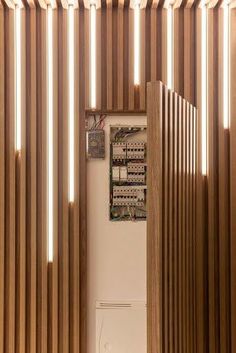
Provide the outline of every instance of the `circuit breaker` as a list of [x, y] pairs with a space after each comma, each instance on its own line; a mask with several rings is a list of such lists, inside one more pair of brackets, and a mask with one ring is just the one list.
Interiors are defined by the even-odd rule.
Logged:
[[111, 126], [110, 131], [110, 218], [112, 221], [141, 220], [146, 220], [146, 197], [147, 193], [146, 176], [147, 169], [146, 156], [146, 149], [147, 135], [146, 126]]

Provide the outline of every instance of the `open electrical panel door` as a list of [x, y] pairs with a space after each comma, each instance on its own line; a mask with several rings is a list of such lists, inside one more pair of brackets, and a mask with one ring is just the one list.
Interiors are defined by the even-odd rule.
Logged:
[[148, 84], [147, 97], [147, 139], [148, 143], [147, 154], [148, 175], [147, 182], [148, 193], [147, 204], [147, 312], [148, 338], [148, 353], [181, 352], [185, 350], [189, 353], [195, 352], [196, 337], [196, 245], [197, 241], [196, 222], [196, 212], [197, 132], [197, 110], [192, 105], [160, 82], [153, 82]]
[[182, 333], [189, 353], [193, 352], [195, 310], [194, 273], [195, 260], [196, 214], [195, 210], [196, 196], [196, 109], [184, 99], [159, 82], [148, 84], [148, 106], [147, 117], [109, 116], [90, 117], [87, 134], [88, 218], [88, 352], [105, 353], [111, 352], [148, 353], [161, 353], [169, 349], [176, 350], [178, 338]]

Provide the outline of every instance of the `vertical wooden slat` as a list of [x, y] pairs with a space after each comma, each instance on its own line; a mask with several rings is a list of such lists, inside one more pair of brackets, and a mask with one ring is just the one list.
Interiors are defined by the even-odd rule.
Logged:
[[6, 175], [5, 191], [6, 199], [5, 212], [6, 210], [5, 220], [6, 224], [5, 237], [5, 303], [5, 338], [4, 351], [7, 353], [15, 353], [15, 301], [16, 297], [15, 290], [15, 266], [16, 262], [15, 239], [15, 162], [15, 103], [14, 99], [15, 95], [14, 84], [14, 55], [11, 54], [14, 53], [14, 11], [6, 9], [5, 14], [5, 76], [7, 84], [5, 86], [6, 128], [6, 157], [5, 161]]
[[86, 64], [84, 67], [85, 73], [84, 87], [85, 91], [85, 108], [89, 110], [90, 104], [90, 55], [90, 13], [88, 9], [83, 9], [84, 23], [84, 44], [85, 48], [84, 53], [84, 60]]
[[149, 11], [151, 12], [150, 17], [151, 25], [150, 23], [151, 28], [150, 33], [150, 37], [149, 39], [151, 43], [150, 47], [151, 55], [150, 53], [151, 59], [150, 67], [151, 75], [151, 81], [155, 81], [157, 77], [157, 64], [156, 66], [157, 58], [157, 50], [156, 48], [159, 43], [157, 43], [157, 10], [155, 7], [153, 10], [153, 8]]
[[25, 87], [26, 81], [26, 52], [25, 48], [26, 43], [25, 10], [21, 10], [21, 47], [21, 67], [16, 68], [21, 70], [21, 110], [20, 114], [21, 122], [21, 150], [18, 151], [16, 163], [16, 191], [17, 189], [16, 198], [16, 348], [16, 352], [20, 352], [25, 351], [25, 346], [26, 332], [25, 328], [26, 320], [25, 314], [26, 314], [26, 269], [26, 213], [26, 91]]
[[133, 9], [129, 9], [128, 14], [129, 12], [129, 28], [125, 35], [127, 35], [129, 39], [129, 57], [128, 55], [129, 65], [128, 80], [129, 94], [128, 99], [129, 97], [128, 105], [128, 109], [132, 111], [135, 107], [134, 100], [135, 100], [135, 96], [134, 77], [134, 11]]
[[190, 322], [189, 318], [190, 308], [189, 285], [189, 281], [190, 275], [189, 271], [190, 267], [190, 246], [189, 242], [190, 236], [190, 229], [189, 225], [190, 219], [190, 206], [189, 197], [190, 193], [189, 176], [190, 172], [189, 167], [189, 159], [190, 151], [189, 140], [190, 118], [190, 107], [189, 102], [187, 102], [186, 107], [186, 169], [185, 173], [186, 175], [186, 251], [185, 255], [186, 259], [186, 310], [186, 349], [189, 353], [190, 349], [189, 345], [190, 335]]
[[183, 20], [183, 37], [184, 51], [182, 55], [183, 59], [183, 67], [184, 89], [182, 94], [184, 98], [190, 102], [191, 104], [195, 104], [195, 39], [196, 35], [195, 22], [195, 10], [192, 8], [185, 8], [182, 20]]
[[37, 251], [36, 246], [36, 222], [37, 212], [36, 199], [37, 165], [36, 167], [37, 160], [36, 143], [37, 143], [36, 120], [37, 109], [36, 100], [36, 45], [36, 9], [28, 9], [26, 12], [26, 33], [27, 37], [26, 42], [26, 64], [27, 68], [26, 75], [26, 93], [27, 97], [26, 102], [26, 123], [27, 127], [26, 132], [26, 157], [27, 155], [26, 164], [27, 173], [26, 178], [27, 209], [26, 207], [27, 217], [27, 222], [26, 226], [27, 230], [27, 270], [26, 287], [27, 301], [28, 305], [26, 307], [26, 329], [27, 333], [26, 338], [26, 353], [36, 353], [36, 260], [37, 262], [36, 255]]
[[169, 92], [168, 112], [169, 120], [169, 151], [168, 156], [169, 154], [169, 161], [168, 165], [169, 173], [168, 184], [169, 193], [168, 218], [169, 227], [168, 231], [169, 235], [169, 259], [168, 257], [169, 265], [169, 296], [168, 294], [169, 300], [169, 304], [168, 302], [169, 310], [168, 316], [169, 326], [168, 330], [169, 334], [169, 353], [175, 353], [173, 332], [174, 328], [174, 309], [173, 302], [174, 284], [173, 282], [174, 278], [173, 274], [174, 270], [173, 264], [174, 265], [173, 249], [174, 245], [174, 221], [173, 206], [174, 208], [173, 181], [174, 176], [173, 169], [173, 164], [174, 144], [173, 139], [174, 135], [173, 128], [173, 121], [174, 99], [174, 92]]
[[222, 53], [219, 57], [219, 97], [218, 101], [219, 107], [219, 129], [218, 134], [219, 156], [219, 232], [219, 277], [220, 299], [220, 352], [225, 353], [229, 351], [230, 347], [229, 324], [229, 302], [230, 298], [229, 287], [229, 254], [230, 250], [229, 245], [230, 239], [229, 230], [230, 232], [229, 223], [229, 148], [229, 137], [228, 130], [224, 130], [224, 102], [223, 79], [223, 26], [223, 9], [219, 9], [219, 53]]
[[68, 50], [67, 52], [68, 44], [68, 19], [66, 10], [60, 9], [59, 12], [58, 23], [59, 29], [58, 33], [59, 49], [59, 63], [58, 65], [60, 69], [58, 78], [59, 82], [59, 108], [58, 106], [59, 119], [58, 123], [59, 125], [58, 140], [60, 141], [58, 150], [59, 158], [58, 174], [59, 192], [58, 199], [59, 203], [58, 224], [58, 241], [59, 251], [58, 255], [59, 267], [59, 338], [58, 342], [59, 352], [64, 353], [69, 353], [69, 218], [68, 195], [68, 88]]
[[[79, 276], [80, 272], [79, 257], [79, 236], [78, 238], [79, 230], [79, 191], [78, 182], [75, 182], [74, 188], [75, 192], [74, 202], [70, 206], [69, 210], [70, 236], [70, 307], [70, 353], [76, 353], [80, 351], [79, 347], [80, 339], [80, 328], [79, 321], [80, 313], [79, 302], [80, 298], [79, 285]], [[83, 50], [80, 49], [75, 51], [75, 97], [79, 97], [75, 102], [75, 126], [74, 133], [76, 137], [80, 135], [79, 122], [80, 89], [77, 83], [82, 79], [79, 68], [80, 64], [79, 58]], [[77, 152], [79, 149], [80, 137], [75, 139], [75, 158], [74, 163], [75, 177], [75, 181], [79, 181], [79, 161], [77, 157]], [[79, 38], [79, 27], [80, 25], [79, 10], [75, 10], [75, 48], [76, 46], [76, 38]]]
[[194, 204], [194, 194], [193, 196], [194, 191], [193, 187], [194, 169], [194, 129], [193, 131], [194, 125], [194, 108], [192, 105], [190, 108], [190, 148], [189, 146], [190, 152], [190, 196], [189, 200], [190, 206], [190, 235], [189, 233], [190, 241], [190, 260], [189, 279], [190, 285], [189, 283], [190, 297], [190, 350], [194, 353], [194, 316], [194, 290], [193, 286], [194, 276], [194, 268], [193, 264], [194, 258], [193, 246], [194, 238], [194, 233], [193, 214], [195, 209]]
[[101, 40], [102, 42], [101, 33], [101, 24], [102, 26], [101, 19], [101, 8], [96, 10], [96, 109], [101, 110], [101, 105], [102, 99], [101, 101], [102, 84], [101, 67], [101, 63], [103, 55], [102, 51], [101, 50]]
[[[158, 103], [162, 102], [163, 96], [162, 87], [161, 83], [155, 82], [148, 84], [147, 107], [147, 113], [149, 118], [148, 122], [148, 151], [150, 151], [153, 146], [160, 154], [148, 152], [148, 185], [150, 185], [154, 193], [149, 194], [147, 204], [149, 217], [149, 221], [147, 225], [147, 255], [148, 265], [147, 278], [148, 288], [147, 294], [148, 296], [147, 303], [148, 345], [148, 352], [162, 352], [163, 343], [161, 331], [162, 313], [163, 308], [161, 304], [163, 299], [162, 294], [162, 239], [161, 235], [163, 230], [162, 215], [162, 193], [163, 189], [161, 173], [163, 172], [163, 159], [158, 157], [162, 155], [162, 143], [163, 143], [161, 131], [162, 131], [162, 105]], [[155, 217], [158, 213], [159, 218]]]
[[165, 8], [161, 9], [161, 25], [159, 28], [160, 31], [161, 29], [161, 78], [160, 78], [163, 83], [166, 84], [167, 84], [167, 40], [167, 10], [168, 9]]
[[123, 104], [124, 110], [128, 110], [129, 108], [129, 78], [130, 66], [130, 62], [129, 55], [130, 57], [129, 42], [129, 34], [128, 36], [130, 26], [129, 24], [130, 18], [129, 13], [130, 15], [130, 11], [128, 7], [124, 7], [124, 11], [123, 20], [124, 24], [123, 35], [123, 71], [124, 69], [123, 76]]
[[139, 98], [139, 103], [138, 108], [141, 110], [145, 110], [146, 104], [146, 68], [145, 70], [146, 64], [145, 65], [146, 57], [146, 36], [145, 27], [146, 29], [145, 20], [145, 9], [141, 9], [143, 10], [140, 10], [140, 36], [141, 34], [140, 43], [140, 77]]
[[79, 157], [75, 163], [75, 170], [78, 176], [78, 180], [75, 173], [75, 180], [80, 181], [75, 184], [75, 198], [77, 201], [79, 224], [79, 260], [78, 258], [79, 266], [76, 271], [79, 271], [79, 290], [80, 288], [79, 297], [79, 334], [79, 350], [82, 352], [86, 352], [87, 348], [87, 236], [86, 238], [87, 230], [87, 212], [86, 207], [87, 187], [86, 183], [87, 179], [86, 168], [86, 152], [85, 121], [85, 87], [83, 83], [85, 79], [85, 67], [86, 63], [83, 59], [85, 56], [85, 20], [83, 12], [80, 8], [79, 13], [79, 46], [80, 50], [79, 61], [79, 68], [80, 77], [78, 89], [80, 98], [76, 106], [76, 110], [78, 113], [77, 125], [75, 125], [80, 132], [79, 137], [76, 141], [75, 147], [78, 152], [80, 150]]
[[190, 105], [189, 120], [189, 234], [189, 290], [189, 300], [188, 304], [189, 310], [189, 351], [193, 352], [193, 332], [194, 334], [193, 325], [194, 318], [193, 315], [193, 285], [192, 287], [193, 281], [193, 235], [194, 231], [193, 226], [193, 213], [194, 209], [193, 202], [193, 127], [194, 129], [193, 122], [193, 112], [194, 108]]
[[178, 98], [177, 93], [174, 93], [174, 121], [173, 125], [174, 133], [174, 141], [173, 145], [174, 151], [174, 164], [173, 168], [174, 188], [173, 193], [174, 191], [174, 206], [173, 210], [174, 216], [173, 226], [174, 232], [174, 256], [173, 260], [174, 276], [174, 343], [175, 353], [179, 352], [179, 339], [178, 335], [179, 323], [178, 325], [179, 319], [179, 292], [178, 288], [179, 282], [179, 262], [178, 249], [179, 243], [178, 220], [178, 182], [179, 178], [178, 171], [178, 163], [179, 143], [178, 136], [179, 138], [178, 129]]
[[38, 51], [37, 70], [37, 136], [37, 217], [37, 350], [40, 352], [47, 352], [47, 323], [48, 319], [47, 312], [47, 253], [47, 248], [47, 59], [46, 40], [47, 14], [45, 10], [38, 10], [37, 17], [37, 47]]
[[186, 227], [187, 217], [186, 212], [187, 208], [186, 199], [186, 170], [187, 165], [186, 164], [186, 154], [187, 150], [186, 146], [187, 142], [186, 140], [187, 120], [186, 111], [187, 103], [185, 99], [183, 99], [183, 103], [182, 108], [181, 117], [183, 121], [182, 127], [183, 141], [182, 159], [183, 163], [182, 170], [182, 190], [183, 194], [182, 213], [182, 270], [183, 286], [182, 303], [183, 313], [182, 311], [183, 317], [183, 330], [182, 334], [183, 342], [183, 352], [187, 353], [187, 349], [186, 344], [187, 337], [186, 333], [187, 329], [187, 312], [186, 303], [187, 299], [186, 286], [186, 240], [187, 234]]
[[119, 4], [117, 17], [117, 25], [118, 23], [117, 32], [117, 97], [117, 105], [118, 110], [122, 110], [124, 106], [123, 102], [124, 102], [123, 98], [124, 68], [123, 58], [124, 52], [123, 44], [124, 44], [123, 40], [124, 32], [124, 11], [123, 6]]
[[196, 311], [196, 276], [196, 241], [197, 227], [196, 223], [197, 217], [197, 206], [196, 199], [197, 187], [196, 189], [197, 173], [198, 169], [197, 162], [198, 164], [197, 155], [197, 142], [198, 138], [197, 131], [197, 110], [195, 107], [193, 110], [193, 253], [192, 251], [193, 257], [193, 329], [194, 333], [193, 342], [193, 352], [196, 353], [197, 349], [196, 344], [197, 337], [197, 333], [196, 326], [197, 328]]
[[180, 97], [178, 97], [178, 127], [177, 125], [178, 131], [178, 271], [179, 269], [178, 284], [179, 282], [178, 289], [179, 295], [178, 297], [179, 301], [178, 305], [179, 309], [179, 352], [183, 352], [183, 331], [182, 327], [183, 323], [183, 311], [182, 313], [183, 307], [182, 299], [183, 291], [183, 275], [182, 258], [183, 254], [182, 253], [182, 215], [183, 193], [182, 173], [183, 163], [183, 135], [182, 126], [183, 122], [181, 118], [182, 114], [182, 109], [183, 103]]
[[217, 186], [218, 180], [218, 145], [217, 141], [218, 131], [218, 71], [218, 26], [216, 20], [218, 11], [210, 8], [208, 16], [209, 29], [208, 46], [208, 62], [209, 92], [208, 96], [209, 116], [209, 140], [208, 144], [209, 148], [209, 169], [208, 206], [208, 252], [209, 260], [208, 267], [209, 275], [209, 318], [209, 352], [219, 352], [219, 327], [218, 314], [219, 310], [218, 303], [218, 297], [217, 292], [219, 291], [218, 282], [218, 218], [218, 209], [217, 205], [218, 201], [218, 190]]
[[185, 43], [184, 36], [185, 33], [184, 28], [184, 14], [186, 10], [182, 8], [175, 8], [174, 11], [174, 88], [177, 93], [181, 95], [183, 95], [184, 89], [184, 56], [185, 58], [184, 51], [184, 47]]
[[57, 353], [58, 351], [58, 278], [58, 163], [59, 159], [58, 152], [58, 147], [59, 143], [58, 138], [58, 82], [58, 74], [59, 70], [58, 59], [58, 49], [59, 45], [58, 40], [58, 10], [53, 10], [53, 70], [52, 74], [53, 96], [53, 144], [53, 203], [54, 207], [53, 218], [53, 262], [47, 266], [49, 275], [48, 281], [50, 292], [48, 289], [49, 295], [48, 311], [49, 319], [49, 326], [50, 334], [48, 338], [48, 349], [50, 353]]
[[107, 93], [106, 91], [107, 99], [107, 108], [108, 110], [112, 110], [113, 102], [113, 77], [112, 72], [113, 74], [112, 65], [113, 67], [113, 62], [112, 58], [113, 58], [112, 54], [113, 44], [113, 30], [112, 32], [113, 16], [112, 4], [111, 2], [107, 5], [106, 14], [106, 26], [107, 36], [106, 40], [107, 46], [107, 63], [106, 67], [107, 73]]
[[70, 352], [78, 352], [79, 348], [79, 336], [80, 338], [79, 329], [79, 320], [78, 322], [79, 314], [79, 293], [78, 289], [79, 289], [78, 283], [79, 279], [78, 274], [79, 265], [78, 260], [79, 246], [78, 238], [76, 238], [76, 233], [78, 230], [78, 220], [74, 217], [79, 213], [75, 211], [77, 207], [76, 203], [70, 203], [69, 208], [69, 217], [70, 249], [70, 286], [69, 284], [70, 292], [70, 305], [69, 309], [70, 315], [70, 326], [69, 330], [70, 340]]
[[111, 30], [112, 34], [111, 43], [110, 43], [112, 50], [112, 64], [111, 62], [112, 70], [112, 79], [111, 83], [112, 99], [112, 106], [114, 110], [117, 110], [118, 100], [117, 101], [118, 87], [117, 85], [118, 81], [118, 70], [117, 72], [118, 66], [117, 58], [118, 52], [117, 42], [118, 38], [118, 13], [116, 8], [114, 12], [112, 9], [112, 25]]
[[169, 349], [169, 339], [168, 335], [169, 331], [168, 323], [169, 309], [169, 300], [168, 296], [169, 288], [169, 279], [168, 281], [169, 273], [169, 233], [168, 210], [168, 205], [169, 195], [168, 184], [169, 170], [168, 166], [169, 162], [169, 138], [168, 134], [169, 130], [169, 118], [168, 95], [168, 90], [166, 86], [164, 86], [164, 99], [163, 106], [164, 104], [163, 124], [164, 128], [163, 133], [163, 140], [164, 138], [163, 149], [164, 167], [163, 171], [164, 175], [163, 180], [163, 210], [164, 214], [163, 218], [164, 222], [164, 229], [163, 252], [163, 270], [164, 274], [163, 291], [163, 303], [164, 319], [163, 328], [164, 338], [163, 342], [165, 345], [165, 349], [168, 353]]
[[[4, 271], [5, 249], [5, 185], [5, 58], [4, 54], [0, 55], [0, 150], [2, 151], [0, 155], [0, 353], [4, 353], [4, 309], [5, 305], [4, 294], [5, 280]], [[5, 23], [4, 14], [4, 8], [0, 3], [0, 54], [5, 52], [4, 51], [5, 40], [4, 35], [4, 21]]]
[[191, 334], [191, 324], [190, 317], [191, 309], [190, 286], [190, 279], [192, 275], [190, 271], [191, 251], [191, 246], [190, 239], [191, 235], [190, 220], [191, 215], [190, 213], [191, 207], [190, 196], [191, 198], [190, 189], [190, 149], [191, 149], [190, 144], [190, 133], [191, 135], [190, 128], [190, 121], [191, 117], [190, 112], [190, 105], [188, 101], [187, 104], [187, 140], [186, 138], [187, 146], [186, 144], [187, 150], [186, 156], [187, 160], [187, 166], [186, 170], [187, 184], [186, 213], [187, 219], [186, 227], [187, 231], [186, 236], [186, 279], [187, 282], [186, 285], [187, 301], [186, 299], [187, 306], [190, 310], [187, 310], [187, 316], [186, 320], [187, 324], [187, 351], [190, 352], [191, 350], [190, 342]]
[[231, 9], [230, 18], [230, 85], [230, 132], [231, 136], [230, 141], [230, 179], [231, 187], [230, 191], [231, 199], [230, 219], [231, 223], [231, 244], [230, 242], [231, 250], [230, 254], [231, 256], [231, 262], [230, 266], [231, 276], [231, 339], [231, 347], [232, 353], [236, 353], [236, 337], [235, 333], [236, 327], [236, 280], [235, 276], [236, 266], [236, 260], [235, 256], [236, 248], [236, 218], [234, 214], [236, 207], [236, 163], [234, 155], [236, 139], [234, 137], [236, 133], [236, 68], [234, 64], [236, 59], [236, 9]]
[[[107, 55], [107, 35], [108, 37], [107, 28], [107, 10], [105, 6], [102, 6], [101, 9], [101, 50], [102, 54], [101, 67], [101, 110], [105, 110], [107, 106]], [[77, 33], [76, 42], [77, 42], [79, 37]]]

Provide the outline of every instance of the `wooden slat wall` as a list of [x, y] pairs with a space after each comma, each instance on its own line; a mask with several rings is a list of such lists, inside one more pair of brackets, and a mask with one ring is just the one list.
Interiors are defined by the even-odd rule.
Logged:
[[196, 167], [196, 154], [197, 150], [193, 143], [196, 138], [196, 108], [158, 81], [148, 84], [147, 108], [148, 128], [148, 188], [152, 191], [148, 198], [148, 230], [147, 234], [148, 298], [147, 306], [148, 314], [148, 352], [194, 352], [196, 339], [196, 332], [193, 325], [195, 314], [195, 293], [193, 285], [195, 256], [195, 250], [194, 246], [196, 234], [193, 223], [196, 212], [194, 180]]
[[[67, 20], [68, 12], [62, 8], [53, 11], [53, 78], [54, 160], [54, 254], [52, 263], [48, 263], [47, 226], [47, 91], [47, 12], [43, 9], [28, 7], [22, 9], [22, 35], [21, 46], [22, 50], [21, 121], [21, 151], [15, 151], [15, 105], [14, 10], [3, 7], [1, 2], [0, 7], [0, 127], [0, 142], [1, 146], [0, 163], [0, 315], [0, 352], [25, 352], [29, 353], [44, 352], [78, 352], [80, 348], [80, 267], [79, 208], [80, 184], [75, 184], [75, 202], [68, 204], [68, 103], [67, 36]], [[83, 64], [79, 51], [75, 51], [75, 93], [77, 97], [82, 89], [76, 84], [83, 76], [79, 69]], [[84, 123], [84, 117], [81, 113], [84, 108], [83, 98], [75, 101], [75, 117], [81, 116]], [[75, 41], [81, 31], [78, 8], [75, 12]], [[80, 181], [80, 161], [75, 159], [75, 179]], [[75, 134], [79, 135], [80, 121], [75, 118]], [[76, 137], [75, 144], [76, 151], [80, 150], [81, 139]]]
[[[231, 334], [231, 345], [232, 353], [236, 353], [236, 338], [235, 334], [236, 326], [236, 278], [235, 274], [236, 262], [235, 258], [236, 244], [236, 221], [235, 217], [236, 197], [236, 162], [234, 156], [235, 147], [236, 140], [234, 137], [236, 133], [236, 80], [231, 78], [230, 89], [230, 273], [231, 279], [230, 283], [231, 321], [230, 320], [231, 326], [230, 332]], [[230, 33], [231, 33], [230, 42], [230, 46], [231, 50], [230, 55], [230, 73], [232, 78], [236, 77], [236, 69], [234, 64], [236, 57], [236, 10], [232, 8], [231, 12]]]
[[[4, 273], [5, 265], [5, 216], [5, 199], [4, 195], [5, 183], [5, 123], [5, 70], [5, 56], [1, 54], [0, 59], [0, 122], [0, 149], [2, 152], [0, 155], [0, 219], [0, 353], [4, 353], [4, 316], [5, 298], [4, 294], [5, 282], [5, 277]], [[4, 32], [4, 12], [2, 4], [0, 2], [0, 52], [3, 53], [4, 49], [5, 37]]]
[[[47, 4], [43, 1], [24, 1], [22, 12], [22, 150], [15, 152], [15, 123], [14, 2], [0, 0], [0, 250], [0, 352], [12, 353], [24, 351], [28, 353], [86, 352], [86, 185], [85, 118], [86, 110], [90, 109], [89, 98], [89, 11], [80, 0], [75, 12], [75, 202], [68, 204], [68, 91], [67, 16], [66, 1], [53, 5], [53, 43], [54, 169], [54, 263], [48, 263], [47, 256], [47, 41]], [[173, 258], [173, 263], [164, 262], [164, 272], [148, 274], [154, 289], [163, 274], [163, 292], [159, 294], [160, 303], [164, 302], [163, 311], [154, 302], [152, 316], [157, 326], [150, 331], [154, 341], [155, 353], [165, 346], [168, 352], [177, 352], [216, 353], [236, 353], [235, 330], [236, 305], [235, 262], [235, 172], [235, 104], [236, 14], [232, 3], [230, 41], [231, 73], [230, 130], [223, 129], [223, 102], [222, 93], [223, 66], [222, 55], [223, 43], [222, 12], [221, 3], [209, 4], [208, 17], [208, 176], [201, 175], [201, 10], [196, 2], [173, 3], [174, 13], [174, 93], [159, 92], [160, 97], [171, 96], [164, 109], [172, 112], [171, 119], [167, 116], [162, 126], [169, 124], [171, 133], [166, 135], [162, 147], [169, 151], [163, 162], [168, 163], [163, 189], [170, 202], [163, 209], [165, 221], [162, 226], [166, 236], [161, 243], [155, 239], [152, 251], [163, 246], [165, 258]], [[97, 111], [144, 113], [146, 109], [146, 82], [160, 80], [167, 84], [167, 27], [165, 2], [148, 1], [146, 7], [141, 9], [141, 86], [133, 87], [133, 12], [128, 1], [102, 1], [102, 7], [97, 10]], [[199, 112], [198, 119], [193, 119], [189, 103], [195, 105]], [[150, 253], [155, 271], [160, 271], [161, 263]], [[165, 335], [160, 333], [162, 316], [164, 320]], [[173, 209], [180, 209], [183, 213], [173, 214]], [[164, 283], [169, 273], [171, 281]], [[185, 117], [186, 124], [181, 120], [179, 116]], [[174, 169], [178, 176], [175, 183]], [[186, 257], [178, 256], [185, 251]]]
[[37, 301], [37, 219], [37, 137], [37, 83], [36, 79], [37, 75], [36, 58], [37, 39], [36, 9], [28, 9], [26, 12], [26, 44], [26, 66], [28, 69], [26, 72], [26, 92], [28, 99], [26, 103], [26, 152], [27, 150], [26, 168], [28, 172], [26, 176], [26, 201], [27, 223], [26, 231], [27, 243], [26, 265], [27, 269], [26, 282], [27, 304], [26, 309], [26, 328], [27, 332], [26, 341], [26, 353], [36, 353], [36, 337], [37, 319], [36, 315]]
[[234, 280], [235, 276], [233, 249], [234, 229], [232, 226], [234, 218], [232, 208], [232, 203], [235, 197], [235, 191], [233, 187], [235, 177], [234, 162], [232, 158], [234, 135], [234, 110], [235, 98], [233, 85], [235, 80], [235, 73], [233, 67], [233, 62], [235, 54], [235, 40], [234, 36], [235, 28], [235, 9], [231, 9], [230, 17], [230, 62], [231, 70], [230, 111], [229, 118], [230, 122], [229, 129], [224, 127], [225, 109], [223, 82], [224, 78], [223, 73], [225, 63], [223, 58], [224, 44], [223, 29], [225, 25], [223, 21], [223, 8], [209, 10], [208, 21], [209, 30], [208, 51], [208, 70], [209, 74], [208, 101], [209, 146], [208, 159], [209, 171], [207, 187], [208, 239], [208, 256], [207, 289], [206, 298], [208, 305], [208, 332], [207, 341], [209, 345], [207, 349], [208, 352], [234, 352], [236, 348], [235, 346], [233, 330], [234, 326], [234, 314], [233, 310], [235, 299], [235, 294], [231, 294], [234, 287]]
[[15, 117], [14, 82], [14, 55], [11, 55], [11, 51], [14, 47], [14, 12], [8, 9], [5, 13], [5, 43], [9, 43], [5, 48], [5, 82], [9, 83], [5, 87], [5, 154], [5, 222], [5, 281], [4, 285], [5, 293], [5, 300], [4, 309], [5, 313], [4, 322], [5, 326], [4, 347], [4, 351], [8, 353], [15, 353], [15, 341], [16, 337], [15, 333], [16, 315], [16, 246], [16, 226], [15, 222], [16, 218], [16, 189], [15, 185], [16, 175], [15, 133]]

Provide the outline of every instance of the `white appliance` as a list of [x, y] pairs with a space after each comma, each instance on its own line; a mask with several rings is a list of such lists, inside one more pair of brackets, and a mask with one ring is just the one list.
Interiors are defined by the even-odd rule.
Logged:
[[147, 332], [146, 317], [146, 302], [119, 302], [100, 301], [96, 303], [96, 353], [147, 353], [147, 337], [146, 330]]

